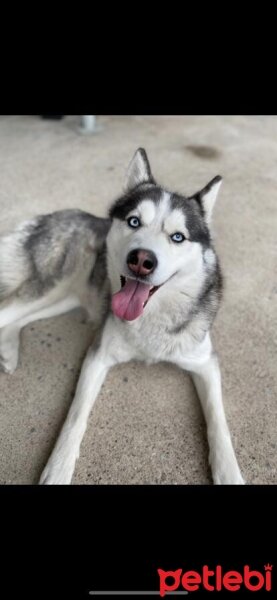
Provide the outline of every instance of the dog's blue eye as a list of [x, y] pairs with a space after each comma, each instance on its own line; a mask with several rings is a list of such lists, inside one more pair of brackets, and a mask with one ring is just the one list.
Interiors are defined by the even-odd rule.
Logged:
[[176, 232], [176, 233], [170, 236], [172, 241], [173, 241], [177, 243], [183, 242], [185, 240], [185, 236], [181, 233], [180, 232]]
[[140, 225], [141, 224], [139, 219], [136, 217], [135, 216], [131, 216], [127, 221], [128, 225], [133, 228], [138, 228]]

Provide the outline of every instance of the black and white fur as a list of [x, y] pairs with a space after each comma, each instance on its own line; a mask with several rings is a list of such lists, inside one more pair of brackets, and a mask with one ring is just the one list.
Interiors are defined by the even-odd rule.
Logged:
[[[78, 306], [84, 306], [99, 330], [83, 364], [74, 399], [55, 446], [40, 478], [40, 484], [70, 484], [90, 412], [108, 371], [113, 365], [135, 359], [147, 362], [169, 361], [190, 372], [197, 390], [206, 421], [210, 452], [209, 457], [214, 483], [219, 484], [244, 484], [235, 455], [223, 407], [220, 370], [217, 358], [213, 350], [209, 332], [220, 303], [222, 283], [220, 268], [211, 238], [210, 229], [211, 215], [222, 179], [218, 175], [200, 192], [189, 198], [168, 191], [157, 185], [152, 175], [145, 151], [138, 149], [129, 166], [124, 194], [112, 206], [109, 219], [101, 219], [79, 210], [65, 210], [37, 217], [19, 226], [13, 233], [0, 238], [0, 366], [9, 374], [17, 368], [21, 329], [30, 322], [64, 313]], [[148, 285], [151, 292], [141, 315], [132, 320], [117, 317], [111, 308], [113, 299], [123, 284], [133, 279]], [[149, 274], [133, 273], [127, 259], [131, 251], [145, 249], [155, 257], [155, 264]], [[185, 237], [181, 243], [176, 243], [171, 237], [177, 232]], [[135, 228], [130, 226], [130, 217], [137, 218], [132, 222], [140, 225]]]

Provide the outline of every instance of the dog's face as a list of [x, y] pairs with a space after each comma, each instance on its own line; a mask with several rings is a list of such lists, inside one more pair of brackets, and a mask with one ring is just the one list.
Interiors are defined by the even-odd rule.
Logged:
[[112, 309], [117, 317], [131, 321], [140, 317], [152, 295], [158, 293], [163, 286], [175, 286], [176, 277], [189, 278], [201, 266], [203, 261], [212, 262], [215, 257], [211, 248], [209, 225], [214, 204], [222, 180], [219, 176], [214, 179], [200, 192], [189, 198], [166, 191], [155, 183], [145, 151], [139, 148], [130, 164], [128, 171], [124, 195], [112, 206], [110, 213], [112, 224], [107, 240], [109, 261], [108, 268], [113, 290]]

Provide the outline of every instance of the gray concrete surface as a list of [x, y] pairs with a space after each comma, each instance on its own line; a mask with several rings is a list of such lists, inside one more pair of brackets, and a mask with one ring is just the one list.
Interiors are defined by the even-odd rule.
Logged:
[[[98, 117], [101, 131], [92, 137], [78, 134], [79, 117], [68, 117], [60, 122], [44, 121], [37, 117], [1, 116], [0, 121], [0, 186], [1, 232], [6, 231], [16, 223], [33, 215], [67, 207], [78, 207], [102, 216], [121, 189], [125, 168], [138, 145], [147, 149], [156, 178], [170, 188], [189, 193], [196, 191], [218, 173], [224, 177], [214, 219], [215, 238], [225, 275], [225, 298], [213, 330], [213, 339], [221, 360], [225, 406], [234, 444], [244, 477], [251, 484], [276, 484], [277, 366], [277, 263], [276, 259], [277, 223], [277, 117], [227, 117]], [[141, 364], [130, 363], [115, 368], [110, 372], [91, 415], [74, 478], [74, 484], [170, 484], [211, 484], [207, 458], [207, 446], [204, 423], [196, 395], [188, 376], [171, 366], [163, 364], [147, 367]], [[84, 323], [82, 311], [75, 311], [68, 315], [31, 324], [23, 332], [20, 365], [13, 377], [0, 373], [0, 483], [25, 484], [36, 483], [71, 402], [83, 356], [91, 338], [90, 327]]]

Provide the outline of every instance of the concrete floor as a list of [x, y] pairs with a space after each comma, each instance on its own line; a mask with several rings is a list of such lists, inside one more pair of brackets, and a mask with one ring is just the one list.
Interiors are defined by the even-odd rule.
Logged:
[[[213, 219], [216, 243], [225, 275], [225, 299], [213, 329], [213, 339], [221, 360], [225, 406], [234, 444], [243, 475], [250, 484], [276, 484], [277, 410], [277, 259], [277, 117], [124, 117], [99, 117], [101, 131], [93, 136], [82, 136], [77, 132], [79, 118], [69, 117], [59, 122], [43, 121], [39, 117], [1, 116], [0, 121], [0, 151], [1, 181], [0, 186], [1, 232], [7, 231], [15, 224], [33, 215], [75, 206], [104, 216], [110, 203], [120, 192], [126, 167], [136, 148], [141, 145], [147, 149], [155, 177], [167, 187], [192, 194], [219, 173], [225, 178]], [[207, 446], [204, 423], [196, 395], [188, 376], [171, 366], [163, 364], [147, 367], [131, 363], [114, 368], [108, 376], [91, 415], [73, 482], [77, 484], [99, 483], [104, 484], [211, 484], [207, 458]], [[82, 310], [64, 316], [30, 324], [23, 332], [20, 364], [13, 377], [0, 373], [0, 483], [33, 484], [37, 482], [70, 404], [84, 354], [91, 338], [90, 326], [84, 323]]]

